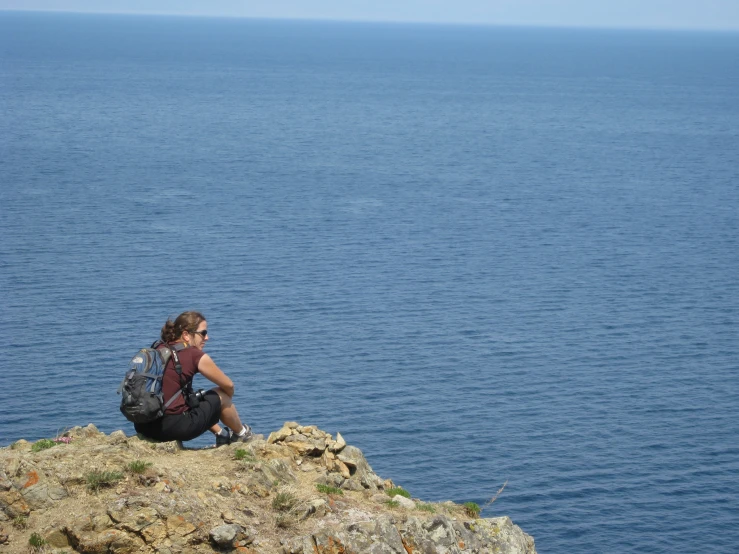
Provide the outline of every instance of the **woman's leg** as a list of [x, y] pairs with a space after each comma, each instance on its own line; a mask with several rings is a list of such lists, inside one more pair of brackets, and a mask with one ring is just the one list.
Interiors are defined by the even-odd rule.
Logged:
[[[166, 415], [159, 419], [145, 425], [137, 425], [135, 429], [149, 438], [158, 441], [188, 441], [193, 439], [205, 432], [212, 425], [212, 420], [209, 420], [207, 411], [203, 410], [195, 410], [192, 412], [187, 412], [176, 415]], [[216, 399], [214, 404], [219, 403]]]
[[[220, 419], [222, 423], [228, 427], [235, 433], [239, 433], [242, 429], [244, 427], [241, 421], [235, 406], [233, 404], [231, 397], [219, 387], [217, 387], [211, 390], [215, 392], [219, 395], [221, 402], [221, 406]], [[220, 428], [217, 424], [209, 429], [215, 433], [220, 432]]]

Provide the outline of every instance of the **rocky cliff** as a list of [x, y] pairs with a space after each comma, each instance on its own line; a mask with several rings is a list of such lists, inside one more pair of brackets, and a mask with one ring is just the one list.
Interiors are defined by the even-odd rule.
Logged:
[[427, 503], [412, 498], [401, 488], [375, 474], [360, 450], [345, 443], [340, 434], [333, 437], [315, 427], [290, 422], [267, 438], [215, 449], [188, 450], [175, 443], [153, 443], [118, 431], [106, 436], [93, 426], [77, 427], [52, 440], [45, 440], [32, 444], [22, 440], [0, 450], [0, 552], [63, 552], [127, 554], [137, 552], [186, 553], [222, 552], [300, 554], [473, 553], [535, 554], [534, 541], [506, 517], [476, 519], [475, 506], [461, 506], [451, 502]]

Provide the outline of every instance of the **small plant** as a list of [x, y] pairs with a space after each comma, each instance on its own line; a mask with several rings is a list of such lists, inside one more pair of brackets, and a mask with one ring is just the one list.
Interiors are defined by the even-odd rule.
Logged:
[[423, 511], [431, 513], [435, 513], [437, 511], [436, 510], [432, 504], [419, 504], [416, 509]]
[[395, 487], [388, 489], [385, 491], [387, 495], [391, 497], [391, 498], [397, 495], [405, 497], [410, 499], [411, 497], [410, 493], [402, 488], [403, 487]]
[[123, 474], [115, 471], [100, 471], [96, 470], [86, 474], [86, 479], [88, 487], [91, 491], [96, 491], [105, 486], [111, 486], [116, 482], [123, 478]]
[[385, 503], [389, 508], [396, 508], [400, 506], [400, 502], [398, 501], [393, 500], [389, 499], [390, 500], [386, 500]]
[[17, 529], [23, 529], [27, 528], [28, 524], [28, 520], [27, 516], [23, 515], [19, 515], [14, 518], [13, 517], [12, 526]]
[[295, 517], [289, 513], [281, 513], [276, 516], [275, 520], [275, 524], [278, 528], [285, 529], [292, 527], [296, 521]]
[[35, 532], [30, 535], [29, 541], [29, 545], [35, 549], [39, 549], [46, 545], [46, 542], [40, 534]]
[[135, 460], [126, 465], [126, 469], [129, 473], [136, 474], [141, 474], [145, 473], [148, 468], [152, 466], [152, 463], [140, 460]]
[[475, 518], [479, 517], [481, 510], [480, 506], [474, 502], [467, 502], [463, 504], [465, 512], [469, 517], [473, 517]]
[[279, 492], [275, 497], [272, 502], [272, 506], [275, 510], [283, 512], [288, 512], [294, 507], [297, 502], [297, 498], [292, 494], [288, 492]]
[[241, 449], [237, 449], [234, 453], [234, 458], [239, 461], [252, 462], [256, 460], [253, 453], [247, 450]]
[[316, 484], [316, 489], [320, 492], [326, 494], [343, 495], [343, 490], [335, 487], [323, 484]]
[[57, 443], [50, 439], [42, 439], [33, 444], [32, 449], [31, 447], [32, 452], [38, 452], [52, 447], [57, 445]]

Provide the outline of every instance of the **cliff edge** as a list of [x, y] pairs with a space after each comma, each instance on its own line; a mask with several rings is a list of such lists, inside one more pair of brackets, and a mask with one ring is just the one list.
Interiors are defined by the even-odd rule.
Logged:
[[85, 553], [94, 554], [239, 552], [245, 554], [418, 554], [475, 553], [536, 554], [534, 540], [506, 517], [476, 519], [475, 506], [461, 506], [452, 502], [426, 503], [409, 497], [407, 492], [375, 474], [359, 449], [346, 444], [339, 433], [335, 438], [313, 426], [289, 422], [267, 438], [213, 449], [189, 450], [175, 442], [155, 443], [117, 431], [106, 436], [91, 424], [84, 428], [76, 427], [54, 439], [32, 443], [22, 440], [0, 450], [0, 551], [11, 553]]

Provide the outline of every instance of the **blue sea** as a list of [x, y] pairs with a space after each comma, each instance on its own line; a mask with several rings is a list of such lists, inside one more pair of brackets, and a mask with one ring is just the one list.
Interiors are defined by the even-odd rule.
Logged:
[[739, 539], [739, 34], [378, 24], [1, 12], [0, 17], [0, 291], [0, 445], [54, 436], [66, 428], [92, 422], [106, 432], [134, 429], [119, 413], [116, 389], [134, 352], [154, 341], [167, 317], [195, 308], [209, 319], [208, 352], [235, 382], [240, 413], [258, 432], [269, 433], [290, 419], [318, 426], [361, 448], [376, 472], [428, 501], [487, 502], [508, 483], [484, 516], [508, 515], [536, 540], [538, 553], [734, 553]]

